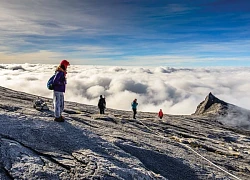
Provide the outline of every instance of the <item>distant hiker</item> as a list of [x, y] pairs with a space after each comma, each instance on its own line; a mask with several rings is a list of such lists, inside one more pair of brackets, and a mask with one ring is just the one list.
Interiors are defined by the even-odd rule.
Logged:
[[131, 104], [133, 112], [133, 119], [136, 119], [135, 115], [137, 114], [137, 108], [138, 102], [137, 104], [137, 99], [134, 99], [134, 100]]
[[62, 113], [64, 109], [64, 95], [66, 87], [66, 81], [67, 67], [70, 65], [68, 61], [66, 60], [62, 60], [60, 64], [57, 68], [55, 72], [55, 76], [53, 80], [53, 98], [54, 110], [54, 114], [55, 118], [54, 121], [61, 122], [65, 121], [64, 120], [64, 116], [63, 118]]
[[158, 114], [158, 116], [161, 120], [163, 116], [163, 114], [162, 109], [161, 108]]
[[100, 114], [104, 114], [104, 111], [106, 107], [106, 102], [104, 96], [103, 98], [101, 94], [100, 97], [98, 104], [98, 108], [100, 109]]

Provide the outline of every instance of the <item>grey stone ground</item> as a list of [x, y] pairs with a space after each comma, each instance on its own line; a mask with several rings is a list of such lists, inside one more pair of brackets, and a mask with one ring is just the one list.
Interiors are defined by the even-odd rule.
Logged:
[[[248, 131], [228, 127], [216, 121], [215, 117], [203, 116], [184, 116], [166, 115], [160, 121], [154, 113], [139, 112], [138, 117], [140, 121], [132, 120], [132, 112], [107, 109], [106, 115], [99, 116], [97, 107], [70, 102], [66, 102], [66, 108], [64, 114], [66, 121], [62, 123], [53, 122], [53, 111], [39, 111], [33, 108], [33, 102], [36, 96], [14, 91], [0, 87], [0, 179], [127, 179], [171, 179], [175, 180], [211, 179], [234, 179], [200, 158], [180, 143], [186, 144], [217, 165], [242, 179], [250, 179], [250, 139]], [[51, 99], [43, 98], [51, 108]], [[144, 125], [148, 126], [152, 131], [147, 129]]]

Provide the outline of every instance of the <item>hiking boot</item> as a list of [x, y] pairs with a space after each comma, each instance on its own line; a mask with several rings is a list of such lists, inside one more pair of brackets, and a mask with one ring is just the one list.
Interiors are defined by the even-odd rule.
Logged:
[[64, 118], [63, 120], [60, 116], [59, 118], [55, 118], [54, 121], [59, 122], [64, 122]]
[[61, 120], [64, 121], [65, 121], [65, 117], [64, 116], [60, 116]]

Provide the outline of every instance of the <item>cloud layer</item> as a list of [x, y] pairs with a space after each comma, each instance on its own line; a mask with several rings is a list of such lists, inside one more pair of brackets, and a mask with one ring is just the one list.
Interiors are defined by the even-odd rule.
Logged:
[[[190, 114], [194, 112], [198, 104], [205, 99], [210, 91], [219, 98], [225, 101], [250, 110], [250, 85], [246, 77], [250, 77], [250, 68], [217, 68], [181, 69], [164, 67], [148, 68], [97, 66], [77, 66], [71, 65], [68, 71], [67, 80], [68, 82], [65, 97], [66, 101], [73, 101], [86, 104], [96, 105], [101, 94], [106, 97], [107, 107], [110, 108], [125, 110], [131, 110], [131, 103], [134, 98], [137, 98], [139, 104], [138, 111], [158, 112], [162, 108], [164, 113], [171, 114]], [[47, 81], [54, 72], [56, 65], [28, 64], [2, 64], [0, 67], [0, 74], [1, 86], [11, 88], [15, 90], [22, 91], [46, 97], [52, 97], [52, 91], [48, 90], [46, 86]]]

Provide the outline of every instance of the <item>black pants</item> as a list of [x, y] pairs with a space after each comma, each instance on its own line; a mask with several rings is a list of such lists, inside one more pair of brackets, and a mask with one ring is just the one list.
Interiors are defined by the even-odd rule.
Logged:
[[104, 108], [100, 108], [100, 114], [104, 114]]
[[136, 116], [137, 112], [136, 109], [133, 109], [133, 118], [136, 119], [135, 114]]

